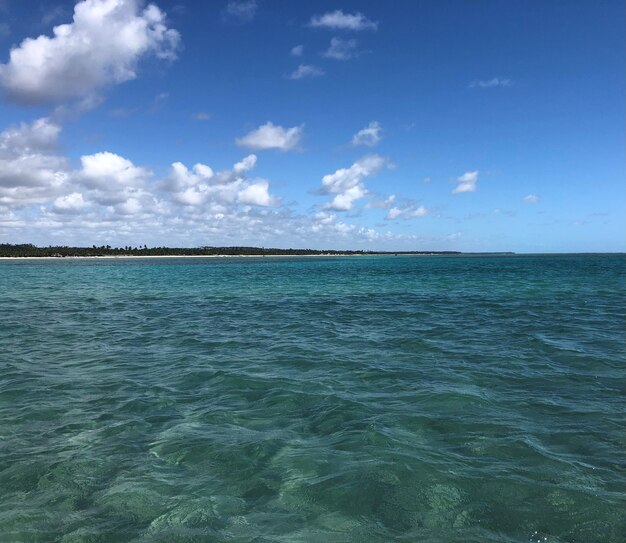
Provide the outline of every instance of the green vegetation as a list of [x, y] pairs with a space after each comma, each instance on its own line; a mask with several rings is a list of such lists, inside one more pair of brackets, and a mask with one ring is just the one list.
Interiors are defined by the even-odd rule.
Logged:
[[154, 247], [150, 248], [146, 245], [134, 247], [130, 246], [120, 247], [103, 246], [81, 247], [59, 246], [38, 247], [32, 244], [0, 244], [0, 257], [85, 257], [108, 256], [212, 256], [216, 255], [227, 256], [240, 256], [244, 255], [263, 256], [351, 255], [402, 254], [461, 254], [460, 252], [450, 251], [409, 251], [401, 252], [359, 251], [349, 250], [345, 251], [329, 250], [295, 249], [287, 249], [248, 247], [212, 247], [208, 246], [195, 248]]

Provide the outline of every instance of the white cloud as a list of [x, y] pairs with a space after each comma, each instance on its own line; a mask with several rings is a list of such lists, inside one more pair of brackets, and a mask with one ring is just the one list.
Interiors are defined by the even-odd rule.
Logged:
[[134, 214], [141, 208], [150, 208], [156, 206], [156, 199], [146, 188], [152, 173], [145, 168], [135, 166], [131, 161], [113, 153], [105, 152], [81, 156], [81, 168], [77, 170], [70, 169], [67, 158], [54, 154], [60, 127], [45, 118], [0, 132], [0, 205], [7, 205], [16, 210], [37, 204], [49, 205], [51, 211], [62, 216], [77, 215], [96, 204], [117, 213]]
[[309, 23], [310, 26], [316, 28], [322, 28], [336, 30], [350, 30], [354, 31], [371, 30], [376, 30], [379, 24], [370, 20], [364, 15], [358, 12], [354, 14], [346, 13], [341, 10], [336, 10], [322, 15], [317, 15], [312, 17]]
[[[232, 170], [224, 170], [216, 173], [208, 166], [200, 163], [193, 166], [191, 171], [183, 164], [179, 162], [172, 164], [171, 172], [164, 186], [166, 191], [171, 192], [175, 201], [186, 206], [231, 206], [237, 203], [265, 207], [278, 205], [279, 200], [269, 194], [269, 181], [262, 179], [249, 181], [243, 176], [254, 167], [258, 158], [254, 155], [249, 155], [234, 165]], [[228, 208], [219, 208], [223, 212]]]
[[430, 209], [427, 208], [423, 206], [419, 206], [415, 208], [410, 210], [407, 215], [409, 217], [424, 217], [430, 213]]
[[77, 212], [84, 208], [87, 204], [82, 194], [78, 192], [76, 192], [56, 198], [53, 204], [53, 208], [56, 212], [63, 213], [68, 213]]
[[257, 150], [278, 149], [282, 151], [287, 151], [292, 150], [297, 147], [300, 142], [303, 131], [303, 125], [287, 128], [269, 122], [250, 132], [242, 138], [236, 139], [236, 144], [242, 146]]
[[297, 45], [291, 48], [290, 54], [295, 57], [299, 57], [303, 55], [304, 50], [304, 46], [302, 45]]
[[393, 208], [390, 208], [386, 217], [386, 219], [392, 220], [397, 218], [398, 217], [402, 214], [402, 210], [400, 208], [396, 207], [391, 207]]
[[457, 186], [453, 189], [452, 193], [455, 194], [475, 191], [478, 178], [479, 170], [467, 172], [457, 178]]
[[[294, 214], [271, 193], [269, 180], [247, 177], [257, 161], [253, 154], [243, 158], [229, 169], [216, 171], [202, 162], [189, 167], [177, 161], [173, 165], [170, 173], [164, 180], [155, 179], [148, 168], [133, 163], [129, 158], [105, 151], [82, 156], [78, 168], [70, 169], [68, 160], [58, 154], [57, 147], [60, 127], [47, 118], [11, 127], [0, 133], [0, 236], [7, 239], [25, 239], [35, 243], [100, 244], [123, 245], [140, 243], [186, 246], [210, 243], [218, 245], [311, 246], [334, 248], [361, 246], [385, 240], [405, 239], [353, 224], [337, 222], [335, 214], [328, 210], [309, 215]], [[338, 175], [332, 187], [346, 186], [346, 191], [331, 193], [338, 196], [335, 207], [347, 209], [367, 191], [363, 186], [342, 184]], [[379, 158], [365, 157], [348, 170], [358, 176], [373, 174], [379, 166]], [[21, 169], [18, 177], [6, 164], [18, 163]]]
[[321, 212], [317, 212], [314, 216], [314, 220], [317, 222], [321, 224], [329, 224], [335, 221], [336, 219], [336, 215], [323, 211], [319, 211]]
[[174, 199], [178, 202], [184, 205], [194, 206], [198, 206], [204, 203], [208, 199], [208, 194], [200, 189], [193, 187], [189, 187], [184, 189], [179, 192], [174, 194]]
[[167, 183], [166, 184], [166, 189], [171, 190], [176, 201], [184, 205], [190, 205], [195, 206], [203, 204], [209, 198], [209, 185], [210, 181], [214, 176], [214, 172], [210, 167], [200, 163], [194, 165], [191, 172], [182, 162], [176, 162], [171, 165], [171, 172]]
[[134, 215], [142, 211], [143, 206], [140, 201], [136, 198], [131, 196], [124, 201], [114, 206], [116, 212], [121, 215]]
[[533, 194], [529, 194], [523, 198], [523, 202], [525, 203], [532, 204], [537, 203], [539, 200], [540, 199], [538, 195]]
[[182, 188], [195, 185], [201, 180], [209, 180], [214, 176], [214, 172], [210, 167], [200, 163], [195, 164], [193, 167], [193, 172], [190, 172], [185, 165], [180, 162], [176, 162], [172, 164], [171, 180], [176, 188]]
[[20, 125], [9, 128], [0, 133], [0, 156], [5, 156], [17, 154], [31, 154], [44, 151], [49, 151], [57, 147], [58, 136], [61, 130], [60, 126], [53, 122], [48, 118], [41, 118], [34, 121], [30, 124], [22, 123]]
[[354, 186], [335, 196], [332, 201], [326, 204], [325, 208], [337, 211], [347, 211], [353, 208], [354, 202], [364, 197], [368, 193], [363, 184]]
[[430, 214], [431, 210], [423, 206], [413, 206], [399, 207], [395, 206], [395, 207], [390, 208], [386, 217], [385, 216], [386, 220], [393, 220], [399, 218], [421, 218], [426, 216]]
[[322, 180], [322, 186], [325, 191], [335, 193], [344, 191], [360, 183], [364, 178], [378, 173], [387, 163], [383, 157], [374, 154], [363, 157], [353, 164], [348, 168], [342, 168], [331, 174], [325, 175]]
[[371, 121], [368, 126], [360, 130], [352, 137], [352, 146], [358, 146], [362, 145], [372, 147], [379, 143], [382, 138], [382, 128], [379, 122], [375, 121]]
[[39, 104], [86, 97], [109, 85], [135, 79], [138, 60], [150, 54], [162, 59], [174, 59], [179, 40], [178, 31], [166, 27], [165, 14], [152, 3], [141, 10], [138, 0], [84, 0], [75, 5], [73, 22], [53, 27], [53, 37], [42, 35], [36, 38], [27, 38], [18, 46], [11, 49], [9, 63], [0, 65], [0, 84], [11, 99], [28, 104]]
[[81, 157], [82, 168], [79, 173], [79, 177], [87, 187], [107, 192], [112, 192], [127, 187], [139, 187], [150, 173], [147, 169], [135, 166], [130, 160], [116, 154], [108, 152], [100, 152], [92, 155], [85, 155]]
[[258, 6], [256, 0], [228, 0], [223, 12], [224, 18], [231, 21], [242, 24], [249, 23], [254, 19]]
[[348, 60], [358, 55], [357, 46], [357, 40], [353, 39], [346, 40], [336, 37], [331, 39], [330, 46], [323, 54], [324, 57], [336, 60]]
[[310, 78], [323, 76], [325, 73], [322, 69], [314, 65], [300, 64], [294, 71], [287, 76], [288, 78], [293, 80], [297, 80], [305, 78]]
[[81, 156], [81, 169], [72, 173], [72, 181], [82, 192], [88, 202], [102, 206], [110, 213], [123, 216], [134, 215], [158, 206], [157, 198], [151, 193], [149, 184], [152, 174], [147, 168], [136, 166], [129, 160], [116, 154], [108, 152], [101, 152], [90, 155]]
[[[271, 192], [271, 181], [254, 177], [250, 174], [256, 163], [256, 155], [248, 155], [226, 170], [215, 170], [206, 164], [196, 163], [192, 167], [176, 161], [165, 179], [156, 178], [150, 169], [123, 156], [105, 151], [81, 156], [78, 167], [72, 169], [57, 148], [61, 128], [47, 118], [11, 127], [0, 133], [0, 236], [6, 239], [23, 239], [46, 245], [51, 242], [74, 244], [89, 243], [119, 245], [142, 243], [187, 246], [196, 244], [285, 246], [331, 248], [375, 247], [377, 243], [408, 239], [366, 227], [339, 221], [333, 210], [348, 211], [369, 193], [362, 180], [390, 164], [376, 155], [363, 157], [350, 166], [325, 176], [322, 181], [323, 191], [333, 199], [324, 210], [318, 209], [311, 214], [296, 214]], [[393, 199], [388, 198], [385, 205], [393, 206]]]
[[60, 127], [45, 117], [28, 124], [23, 123], [0, 132], [0, 203], [17, 207], [43, 202], [59, 193], [68, 180], [69, 170], [67, 161], [64, 157], [56, 155], [54, 151], [57, 146]]
[[238, 202], [249, 205], [264, 206], [270, 206], [275, 204], [275, 199], [269, 195], [269, 183], [265, 180], [260, 180], [246, 187], [239, 192], [237, 199]]
[[384, 166], [388, 165], [387, 160], [378, 155], [368, 155], [360, 159], [348, 168], [342, 168], [331, 174], [325, 175], [322, 179], [322, 191], [328, 194], [336, 194], [332, 201], [324, 207], [337, 211], [346, 211], [352, 209], [355, 201], [362, 198], [368, 193], [363, 183], [364, 178], [377, 174]]
[[257, 158], [255, 154], [250, 154], [242, 159], [242, 160], [236, 163], [233, 167], [233, 171], [236, 173], [241, 173], [246, 172], [254, 168], [256, 164]]
[[469, 88], [488, 88], [501, 86], [502, 87], [507, 87], [513, 85], [512, 79], [495, 77], [489, 80], [475, 80], [469, 83]]

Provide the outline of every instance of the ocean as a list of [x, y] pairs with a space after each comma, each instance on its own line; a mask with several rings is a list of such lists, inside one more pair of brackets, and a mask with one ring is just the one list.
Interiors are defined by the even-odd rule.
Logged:
[[624, 543], [626, 534], [626, 255], [551, 255], [469, 256], [425, 256], [0, 260], [0, 542], [20, 542], [497, 542]]

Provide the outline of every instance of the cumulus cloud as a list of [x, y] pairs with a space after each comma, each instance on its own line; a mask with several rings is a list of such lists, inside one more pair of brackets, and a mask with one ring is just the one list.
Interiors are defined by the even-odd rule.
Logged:
[[275, 200], [269, 193], [269, 183], [265, 180], [260, 180], [247, 186], [238, 192], [237, 202], [249, 205], [264, 206], [270, 206], [275, 204]]
[[82, 156], [81, 159], [82, 168], [79, 173], [80, 178], [87, 187], [111, 192], [126, 187], [138, 187], [150, 173], [147, 169], [135, 166], [130, 160], [116, 154], [109, 152], [100, 152], [95, 154]]
[[76, 192], [56, 198], [53, 204], [53, 211], [60, 213], [76, 213], [83, 209], [87, 204], [82, 194], [78, 192]]
[[367, 193], [367, 191], [363, 185], [359, 184], [346, 190], [343, 192], [335, 196], [332, 201], [326, 204], [325, 208], [337, 211], [347, 211], [353, 208], [354, 202], [364, 197]]
[[254, 19], [258, 6], [256, 0], [228, 0], [223, 12], [224, 19], [241, 24], [249, 23]]
[[503, 87], [507, 87], [512, 85], [512, 80], [507, 78], [494, 77], [494, 78], [487, 80], [475, 80], [469, 83], [469, 88], [482, 88]]
[[257, 159], [256, 155], [252, 154], [245, 157], [240, 161], [236, 163], [233, 167], [233, 171], [236, 173], [241, 173], [246, 172], [254, 168], [256, 164]]
[[58, 136], [61, 130], [60, 126], [52, 121], [48, 118], [40, 118], [30, 124], [22, 123], [17, 126], [9, 127], [0, 134], [0, 150], [1, 156], [20, 154], [32, 154], [44, 151], [49, 151], [57, 147], [58, 141]]
[[0, 65], [0, 84], [9, 98], [15, 101], [32, 105], [59, 102], [89, 96], [109, 85], [135, 79], [138, 62], [149, 54], [161, 59], [174, 59], [180, 39], [178, 32], [167, 27], [164, 13], [153, 4], [141, 9], [139, 0], [84, 0], [75, 5], [73, 22], [54, 27], [52, 37], [42, 35], [36, 38], [27, 38], [18, 46], [11, 49], [8, 63]]
[[114, 206], [115, 212], [121, 215], [133, 215], [137, 214], [143, 210], [142, 204], [138, 198], [133, 196], [130, 196], [123, 201], [119, 203]]
[[329, 194], [335, 194], [333, 200], [326, 204], [325, 208], [337, 211], [346, 211], [353, 208], [354, 202], [362, 198], [368, 193], [362, 181], [367, 177], [377, 174], [384, 166], [388, 165], [387, 160], [378, 155], [368, 155], [358, 160], [348, 168], [342, 168], [331, 174], [325, 175], [322, 179], [322, 192]]
[[166, 179], [156, 180], [148, 168], [135, 164], [128, 158], [106, 151], [81, 156], [79, 168], [71, 169], [67, 159], [57, 154], [57, 142], [60, 128], [47, 118], [6, 128], [0, 135], [0, 229], [38, 225], [51, 231], [72, 224], [84, 231], [117, 232], [123, 223], [131, 232], [136, 228], [160, 228], [165, 225], [174, 230], [182, 228], [178, 221], [179, 214], [192, 215], [199, 226], [205, 221], [235, 221], [233, 228], [244, 225], [248, 232], [254, 232], [254, 221], [263, 221], [258, 217], [252, 221], [256, 209], [269, 210], [280, 207], [281, 201], [271, 193], [269, 180], [247, 177], [256, 164], [256, 155], [247, 155], [229, 169], [217, 171], [199, 162], [189, 169], [181, 162], [174, 162]]
[[245, 174], [254, 168], [257, 159], [256, 155], [248, 155], [233, 166], [232, 170], [225, 170], [215, 173], [212, 168], [201, 163], [195, 164], [191, 170], [179, 162], [172, 164], [171, 172], [164, 186], [165, 190], [172, 193], [174, 199], [177, 203], [187, 206], [202, 206], [206, 205], [229, 206], [240, 204], [267, 207], [278, 205], [278, 199], [269, 194], [269, 182], [264, 179], [247, 180]]
[[455, 194], [461, 193], [472, 192], [476, 191], [476, 183], [477, 185], [479, 170], [467, 172], [457, 178], [457, 186], [453, 189], [452, 193]]
[[190, 171], [182, 162], [176, 162], [171, 165], [171, 171], [168, 179], [166, 183], [165, 188], [173, 193], [173, 198], [179, 203], [186, 205], [197, 206], [202, 204], [210, 197], [210, 188], [209, 184], [214, 176], [213, 170], [208, 166], [201, 163], [196, 163]]
[[287, 128], [268, 122], [242, 137], [235, 140], [237, 145], [257, 150], [278, 149], [282, 151], [287, 151], [295, 149], [299, 145], [303, 132], [303, 125]]
[[345, 13], [341, 10], [337, 10], [321, 15], [315, 15], [310, 19], [309, 26], [316, 28], [321, 28], [335, 30], [348, 30], [352, 31], [373, 30], [377, 30], [378, 23], [370, 20], [364, 15], [358, 12], [353, 14]]
[[82, 191], [87, 201], [102, 206], [119, 215], [134, 215], [155, 206], [158, 201], [150, 191], [148, 184], [152, 177], [152, 172], [146, 168], [134, 165], [129, 159], [110, 152], [101, 152], [90, 155], [81, 156], [81, 169], [73, 173], [72, 180]]
[[80, 160], [81, 166], [78, 170], [71, 169], [66, 158], [55, 153], [60, 127], [44, 117], [31, 123], [9, 128], [0, 134], [0, 203], [18, 209], [35, 204], [49, 204], [55, 213], [77, 213], [92, 204], [111, 208], [118, 213], [136, 213], [141, 206], [151, 207], [156, 200], [145, 187], [152, 174], [148, 169], [136, 166], [130, 160], [110, 152], [103, 152], [82, 156]]
[[350, 224], [343, 222], [338, 222], [332, 225], [332, 230], [334, 234], [346, 239], [351, 238], [357, 242], [361, 242], [365, 241], [370, 242], [386, 239], [391, 239], [393, 236], [389, 233], [383, 234], [372, 228], [360, 227], [354, 224]]
[[382, 138], [382, 128], [379, 122], [375, 121], [371, 121], [368, 126], [360, 130], [352, 137], [352, 146], [367, 146], [372, 147], [379, 143]]
[[289, 79], [296, 80], [307, 78], [319, 77], [325, 74], [324, 70], [314, 65], [300, 64], [296, 69], [287, 76]]
[[357, 185], [366, 177], [376, 174], [386, 165], [386, 161], [383, 157], [374, 154], [363, 157], [357, 161], [348, 168], [342, 168], [331, 174], [325, 175], [322, 180], [322, 186], [325, 191], [335, 193], [340, 192]]
[[138, 243], [183, 245], [206, 244], [311, 246], [312, 235], [316, 246], [334, 248], [361, 246], [386, 241], [407, 240], [403, 237], [338, 220], [330, 208], [347, 209], [368, 192], [361, 180], [377, 172], [387, 162], [378, 156], [364, 157], [350, 167], [325, 177], [325, 191], [337, 198], [332, 207], [311, 215], [294, 213], [272, 194], [268, 179], [249, 177], [257, 161], [255, 154], [246, 156], [226, 170], [215, 170], [202, 162], [189, 166], [174, 161], [168, 176], [157, 180], [149, 168], [134, 163], [129, 158], [106, 151], [81, 156], [77, 168], [71, 168], [67, 159], [59, 154], [58, 141], [61, 128], [51, 120], [45, 118], [6, 128], [0, 135], [0, 237], [27, 239], [36, 243], [47, 244], [53, 235], [59, 242], [74, 244], [108, 243], [121, 245]]
[[304, 50], [304, 46], [302, 45], [296, 45], [290, 50], [290, 54], [295, 57], [299, 57], [303, 55]]
[[67, 160], [55, 153], [61, 128], [47, 118], [41, 118], [29, 124], [25, 123], [5, 129], [0, 135], [0, 203], [17, 207], [43, 202], [58, 194], [68, 180], [69, 168]]
[[319, 211], [321, 212], [317, 212], [314, 216], [314, 221], [320, 224], [329, 224], [335, 221], [336, 219], [336, 215], [323, 211]]
[[278, 243], [294, 246], [310, 246], [313, 233], [316, 246], [336, 248], [404, 239], [398, 236], [338, 220], [334, 211], [351, 210], [357, 201], [369, 193], [362, 180], [389, 165], [386, 160], [376, 155], [363, 157], [350, 166], [325, 176], [322, 181], [323, 191], [334, 198], [323, 211], [318, 210], [313, 215], [292, 213], [270, 189], [270, 181], [251, 175], [257, 161], [255, 154], [246, 156], [225, 170], [216, 170], [200, 162], [190, 166], [174, 161], [166, 178], [156, 178], [148, 167], [135, 163], [129, 158], [107, 151], [83, 155], [75, 168], [70, 167], [69, 160], [60, 154], [58, 142], [61, 128], [49, 118], [7, 127], [0, 135], [0, 235], [12, 239], [19, 238], [47, 244], [53, 235], [64, 243], [100, 243], [121, 244], [143, 242], [155, 244], [238, 244], [267, 245]]
[[331, 39], [330, 46], [323, 54], [324, 57], [336, 60], [348, 60], [358, 55], [357, 46], [357, 40], [351, 39], [346, 40], [336, 37]]
[[529, 194], [523, 198], [523, 202], [525, 203], [532, 204], [537, 203], [539, 200], [540, 199], [538, 195], [533, 194]]

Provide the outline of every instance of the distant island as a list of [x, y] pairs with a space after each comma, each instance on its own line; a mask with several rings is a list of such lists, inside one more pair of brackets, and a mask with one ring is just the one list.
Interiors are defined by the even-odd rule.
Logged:
[[135, 246], [114, 247], [107, 245], [86, 247], [56, 246], [39, 247], [32, 244], [0, 244], [0, 257], [104, 257], [115, 256], [119, 257], [130, 256], [310, 256], [369, 255], [459, 255], [464, 253], [457, 251], [386, 251], [342, 250], [287, 249], [241, 246], [223, 247], [205, 246], [192, 248]]

